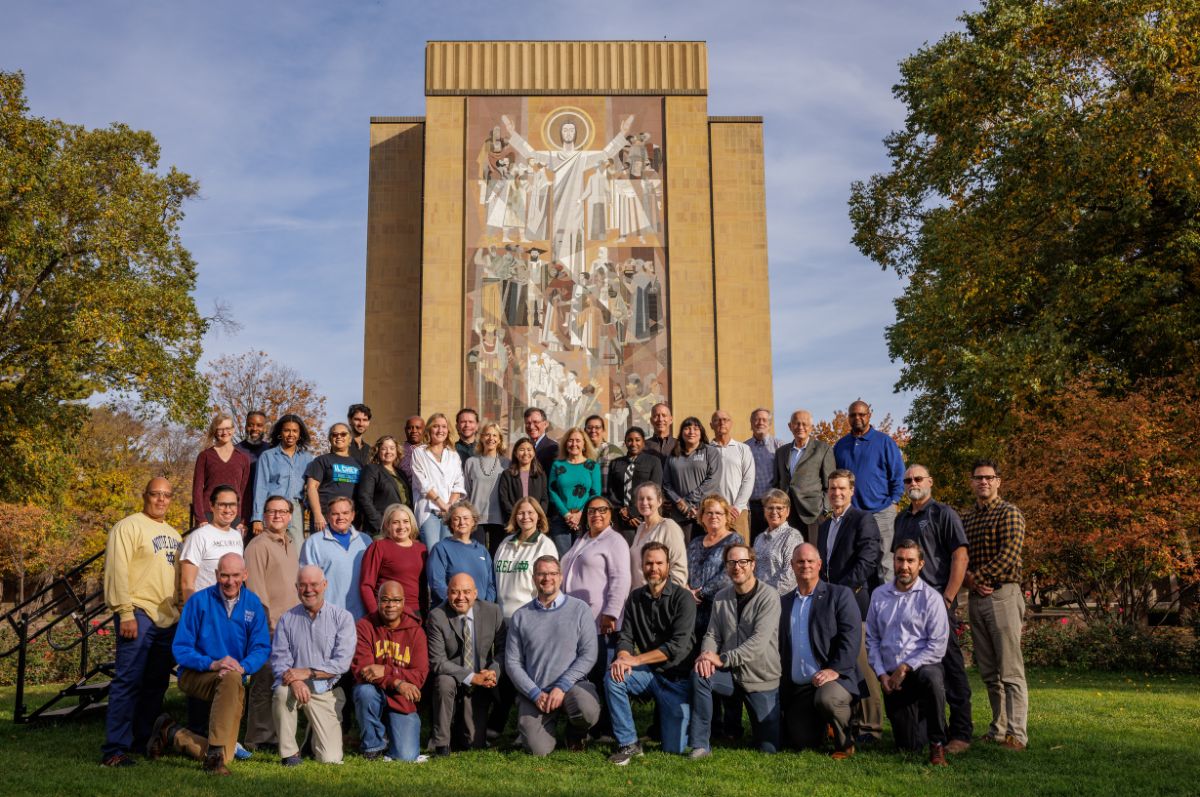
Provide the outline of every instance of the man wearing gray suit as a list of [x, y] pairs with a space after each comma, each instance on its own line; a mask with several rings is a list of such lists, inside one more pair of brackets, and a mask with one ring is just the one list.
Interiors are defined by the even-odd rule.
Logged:
[[[447, 601], [431, 610], [427, 623], [427, 633], [430, 670], [434, 680], [433, 701], [433, 726], [430, 742], [435, 757], [450, 753], [452, 737], [461, 742], [454, 747], [482, 749], [486, 740], [487, 712], [496, 693], [503, 666], [506, 629], [501, 610], [497, 604], [477, 599], [478, 593], [472, 576], [459, 572], [448, 581]], [[454, 721], [461, 708], [461, 721]]]
[[797, 410], [790, 415], [789, 428], [793, 435], [793, 442], [789, 445], [782, 445], [775, 451], [775, 486], [790, 496], [792, 505], [790, 525], [804, 533], [807, 541], [816, 544], [820, 517], [828, 511], [826, 492], [829, 476], [836, 468], [832, 447], [813, 436], [814, 425], [811, 413], [805, 410]]

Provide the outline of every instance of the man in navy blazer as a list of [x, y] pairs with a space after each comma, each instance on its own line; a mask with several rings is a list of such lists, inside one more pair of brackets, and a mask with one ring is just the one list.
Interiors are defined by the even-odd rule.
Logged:
[[779, 637], [782, 671], [780, 694], [784, 723], [790, 743], [797, 748], [818, 748], [824, 743], [827, 724], [833, 728], [835, 749], [831, 757], [840, 760], [854, 755], [851, 707], [859, 692], [860, 675], [857, 662], [861, 641], [861, 615], [849, 588], [819, 580], [822, 562], [815, 545], [804, 543], [794, 548], [791, 564], [797, 580], [797, 589], [782, 596]]
[[544, 411], [537, 407], [529, 407], [524, 411], [523, 418], [526, 432], [534, 446], [535, 456], [542, 468], [548, 476], [554, 461], [558, 458], [559, 444], [545, 434], [549, 425]]
[[[839, 469], [830, 474], [826, 496], [832, 513], [820, 526], [817, 545], [819, 554], [824, 561], [819, 574], [822, 580], [849, 588], [853, 593], [860, 611], [860, 621], [864, 624], [870, 602], [871, 590], [878, 585], [878, 564], [882, 554], [880, 532], [875, 518], [871, 513], [852, 506], [855, 482], [854, 474], [848, 470]], [[878, 680], [868, 664], [865, 643], [860, 644], [858, 665], [867, 687], [867, 693], [858, 705], [858, 745], [870, 745], [879, 740], [882, 730], [882, 695]]]

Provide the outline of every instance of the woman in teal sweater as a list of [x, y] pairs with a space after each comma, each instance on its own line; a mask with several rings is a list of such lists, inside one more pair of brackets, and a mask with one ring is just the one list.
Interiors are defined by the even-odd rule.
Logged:
[[550, 535], [558, 550], [560, 557], [572, 546], [574, 536], [586, 527], [583, 516], [586, 503], [601, 492], [601, 469], [595, 458], [593, 446], [580, 428], [570, 428], [560, 440], [559, 458], [552, 464], [549, 482], [549, 490], [552, 513]]

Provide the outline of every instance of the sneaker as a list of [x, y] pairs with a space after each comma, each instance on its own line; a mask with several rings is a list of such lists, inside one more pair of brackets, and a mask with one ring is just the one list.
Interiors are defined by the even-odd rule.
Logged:
[[957, 755], [965, 752], [970, 749], [971, 745], [970, 741], [959, 739], [953, 739], [948, 742], [945, 747], [946, 754], [951, 755]]
[[235, 759], [240, 761], [249, 759], [252, 757], [252, 753], [248, 750], [239, 742], [236, 744], [234, 756]]
[[224, 761], [224, 753], [222, 747], [209, 747], [208, 751], [203, 762], [203, 771], [207, 774], [218, 776], [227, 776], [231, 774]]
[[424, 754], [419, 754], [415, 760], [411, 763], [422, 764], [427, 763], [430, 759], [428, 755]]
[[103, 758], [100, 765], [107, 768], [123, 768], [135, 766], [136, 762], [126, 754], [122, 752], [117, 752], [109, 755]]
[[944, 767], [948, 765], [945, 758], [945, 747], [941, 744], [935, 743], [931, 743], [929, 749], [930, 753], [929, 762], [932, 766], [939, 766]]
[[383, 750], [376, 750], [374, 751], [363, 751], [361, 755], [364, 760], [373, 761], [385, 758]]
[[689, 759], [694, 761], [709, 758], [712, 754], [710, 750], [706, 748], [694, 748], [689, 755]]
[[155, 720], [146, 749], [146, 755], [149, 760], [156, 760], [165, 754], [170, 745], [174, 724], [172, 718], [169, 714], [163, 713]]
[[299, 754], [295, 754], [281, 759], [281, 765], [285, 767], [296, 767], [302, 764], [302, 758]]
[[633, 758], [642, 756], [643, 752], [641, 747], [637, 742], [619, 747], [617, 751], [608, 758], [609, 763], [619, 766], [626, 766]]

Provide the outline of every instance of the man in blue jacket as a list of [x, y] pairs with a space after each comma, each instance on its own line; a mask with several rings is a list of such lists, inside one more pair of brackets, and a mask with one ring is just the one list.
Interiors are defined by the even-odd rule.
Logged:
[[860, 694], [857, 660], [861, 643], [861, 615], [851, 590], [844, 586], [820, 580], [822, 561], [816, 546], [805, 542], [794, 549], [791, 564], [797, 580], [797, 588], [782, 597], [779, 625], [779, 645], [782, 668], [780, 696], [787, 735], [792, 745], [799, 748], [815, 748], [824, 744], [827, 726], [832, 727], [834, 734], [834, 759], [846, 759], [854, 754], [851, 707], [854, 698]]
[[242, 588], [246, 575], [245, 562], [239, 554], [229, 552], [218, 561], [217, 584], [193, 594], [184, 606], [172, 649], [178, 666], [178, 685], [185, 694], [212, 704], [207, 737], [203, 737], [173, 722], [169, 714], [163, 714], [156, 721], [148, 748], [148, 758], [158, 758], [169, 748], [201, 761], [205, 772], [216, 775], [230, 775], [227, 764], [233, 757], [245, 699], [245, 682], [264, 665], [270, 652], [267, 612], [253, 591]]

